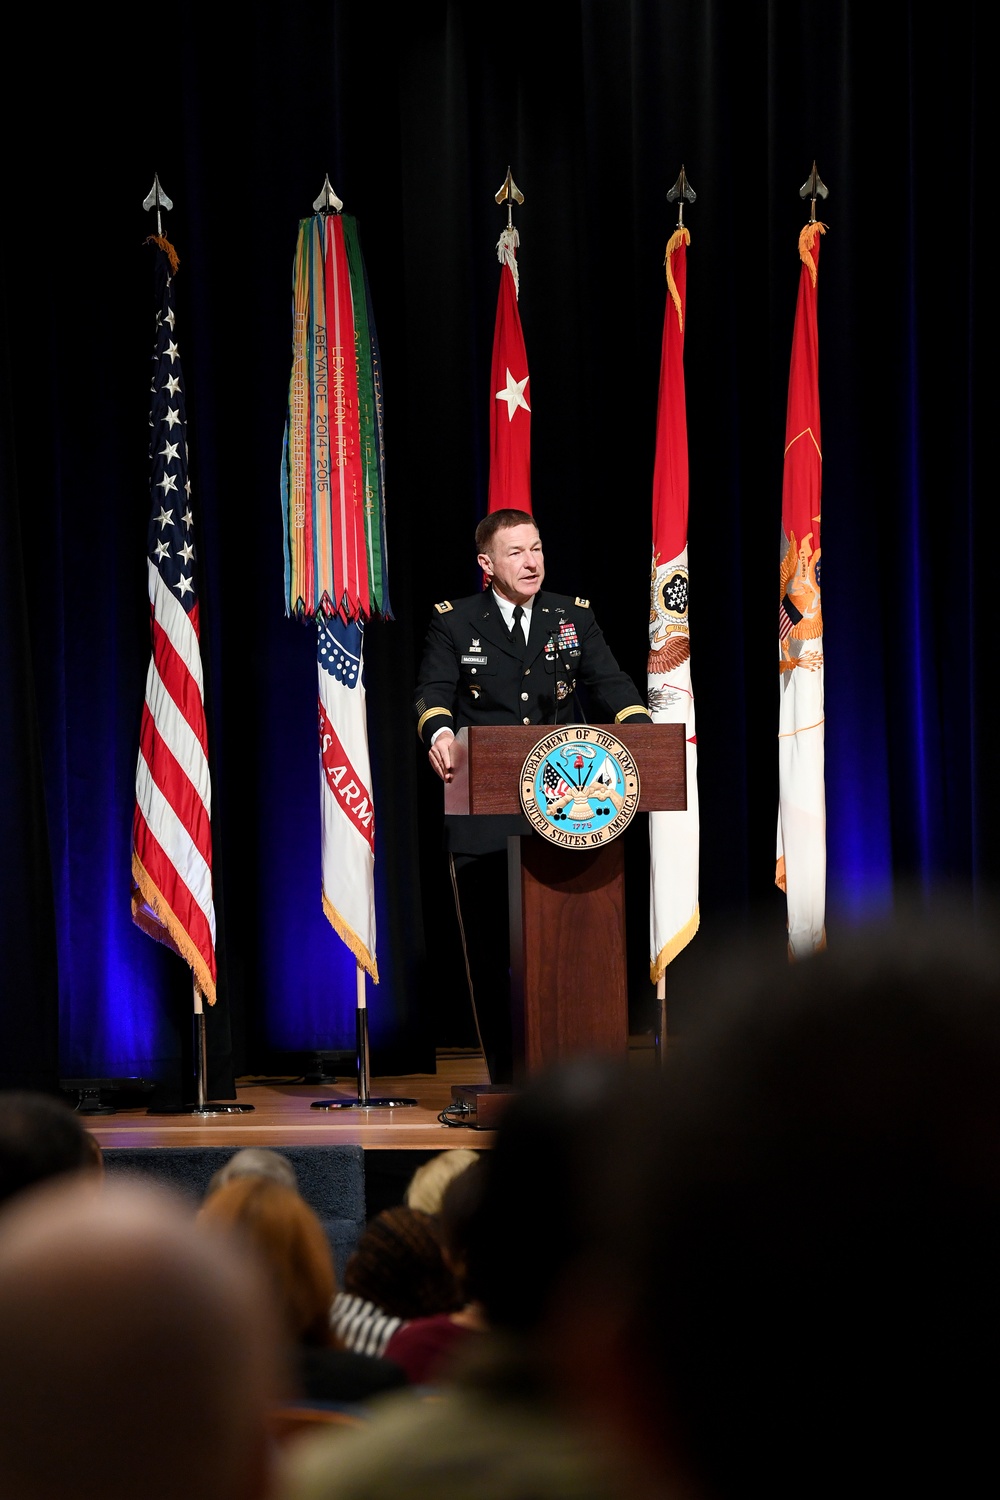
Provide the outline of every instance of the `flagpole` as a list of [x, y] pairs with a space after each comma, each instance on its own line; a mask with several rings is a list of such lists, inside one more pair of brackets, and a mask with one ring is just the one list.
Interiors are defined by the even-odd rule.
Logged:
[[523, 206], [525, 196], [514, 181], [509, 164], [505, 178], [494, 198], [498, 206], [506, 206], [506, 223], [495, 246], [500, 270], [491, 362], [491, 385], [489, 431], [490, 455], [487, 510], [516, 509], [531, 513], [530, 452], [531, 403], [527, 354], [518, 303], [520, 284], [517, 256], [520, 235], [513, 221], [513, 205]]
[[378, 1108], [392, 1108], [416, 1106], [419, 1101], [415, 1098], [396, 1096], [382, 1096], [372, 1097], [370, 1093], [370, 1071], [365, 968], [359, 963], [356, 969], [356, 1041], [357, 1099], [331, 1098], [312, 1102], [311, 1108], [320, 1110]]
[[[668, 1030], [666, 988], [666, 969], [656, 980], [656, 1006], [654, 1044], [657, 1064], [661, 1067], [665, 1067], [668, 1048]], [[668, 203], [677, 202], [678, 213], [675, 232], [684, 232], [684, 201], [695, 203], [697, 195], [688, 181], [683, 163], [676, 181], [666, 194]], [[651, 868], [651, 884], [653, 879], [652, 855], [652, 842], [650, 846]]]
[[802, 959], [825, 947], [826, 853], [824, 656], [821, 596], [822, 452], [818, 359], [817, 279], [820, 244], [827, 227], [817, 218], [817, 197], [829, 197], [815, 162], [798, 195], [810, 202], [810, 217], [798, 236], [799, 274], [790, 361], [782, 485], [779, 593], [779, 635], [778, 806], [775, 881], [786, 897], [789, 958]]
[[[201, 944], [192, 938], [190, 926], [177, 927], [178, 917], [172, 912], [167, 920], [160, 905], [162, 886], [176, 871], [169, 862], [156, 865], [148, 858], [153, 843], [139, 845], [149, 814], [146, 800], [139, 801], [140, 774], [137, 769], [137, 801], [133, 835], [133, 917], [148, 934], [166, 942], [190, 963], [193, 1003], [192, 1023], [195, 1096], [195, 1104], [151, 1110], [151, 1113], [189, 1114], [203, 1116], [253, 1112], [253, 1105], [209, 1102], [207, 1080], [208, 1075], [206, 1018], [202, 985], [209, 983], [209, 1002], [214, 1002], [215, 956], [214, 901], [210, 886], [211, 842], [210, 830], [202, 855], [209, 870], [208, 907], [211, 920], [208, 954], [212, 962], [205, 967], [206, 952], [203, 938]], [[155, 553], [159, 567], [172, 555], [168, 527], [173, 525], [174, 510], [166, 508], [166, 497], [171, 490], [177, 493], [179, 482], [190, 498], [190, 484], [183, 484], [187, 466], [177, 469], [179, 441], [176, 445], [169, 442], [157, 455], [165, 460], [162, 479], [164, 504], [160, 517], [160, 544]], [[172, 270], [176, 271], [176, 255], [163, 234], [163, 213], [173, 210], [173, 203], [163, 190], [158, 174], [154, 174], [153, 186], [143, 202], [143, 210], [156, 212], [156, 242], [160, 253], [169, 257]], [[155, 706], [141, 733], [140, 764], [144, 777], [151, 775], [147, 754], [156, 760], [160, 729]], [[170, 431], [179, 421], [182, 434], [185, 429], [183, 391], [178, 352], [171, 341], [169, 351], [172, 380], [170, 393], [181, 392], [177, 407], [170, 411]], [[188, 573], [181, 576], [180, 599], [192, 592], [193, 571], [189, 560], [196, 555], [192, 544], [190, 504], [188, 510], [183, 520], [186, 549], [179, 554], [188, 561]], [[202, 697], [197, 623], [187, 627], [192, 633], [185, 638], [186, 615], [182, 612], [173, 616], [169, 629], [177, 630], [179, 639], [193, 640], [198, 658], [198, 678], [188, 680], [198, 683], [198, 697]], [[200, 797], [198, 766], [195, 761], [180, 768], [193, 776], [194, 791]], [[163, 573], [156, 571], [157, 586], [150, 596], [155, 616], [159, 605], [158, 587], [163, 583]], [[200, 701], [202, 733], [207, 743], [207, 730]], [[203, 762], [206, 790], [210, 784], [206, 758]], [[172, 305], [167, 299], [171, 310], [169, 326], [171, 335], [174, 330]], [[157, 325], [160, 330], [167, 321], [160, 312]], [[155, 410], [155, 385], [154, 381], [154, 408], [149, 421], [152, 430]], [[154, 669], [155, 647], [150, 672]], [[149, 731], [148, 746], [146, 739], [147, 724]], [[147, 686], [147, 709], [150, 703]], [[149, 565], [154, 566], [151, 552]]]
[[195, 1085], [195, 1103], [176, 1112], [205, 1117], [220, 1115], [249, 1113], [254, 1111], [254, 1106], [249, 1104], [209, 1101], [207, 1085], [208, 1068], [207, 1051], [207, 1025], [202, 994], [192, 974], [194, 1047]]
[[[312, 1101], [311, 1108], [323, 1110], [362, 1108], [391, 1108], [417, 1106], [416, 1098], [389, 1096], [372, 1097], [370, 1090], [370, 1068], [365, 965], [356, 961], [356, 1047], [357, 1099], [335, 1097]], [[323, 187], [312, 206], [315, 213], [324, 217], [342, 215], [344, 204], [332, 187], [329, 174], [325, 174]], [[342, 598], [336, 600], [337, 609], [343, 609], [343, 619], [357, 619], [352, 606], [344, 606]], [[377, 971], [374, 967], [374, 939], [369, 937], [374, 977], [377, 983]], [[367, 763], [367, 729], [364, 733], [364, 754]], [[368, 606], [366, 594], [358, 614]], [[388, 610], [387, 597], [378, 607]]]
[[656, 983], [656, 995], [657, 1003], [655, 1045], [656, 1061], [660, 1067], [665, 1066], [668, 1046], [667, 1010], [666, 999], [666, 977], [664, 972]]
[[829, 191], [819, 175], [816, 162], [814, 159], [810, 174], [799, 190], [799, 195], [801, 199], [810, 198], [810, 215], [809, 224], [817, 223], [816, 212], [816, 204], [817, 196], [827, 199]]
[[495, 200], [501, 207], [506, 201], [507, 207], [507, 231], [513, 230], [512, 207], [514, 202], [521, 206], [524, 201], [524, 195], [517, 186], [513, 179], [510, 165], [508, 165], [507, 173], [503, 184], [495, 195]]

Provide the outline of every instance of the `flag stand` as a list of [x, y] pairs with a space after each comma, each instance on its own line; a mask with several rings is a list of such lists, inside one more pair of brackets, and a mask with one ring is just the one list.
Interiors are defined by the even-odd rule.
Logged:
[[362, 1108], [391, 1108], [416, 1106], [418, 1102], [415, 1098], [383, 1096], [372, 1097], [370, 1093], [370, 1075], [365, 970], [359, 963], [356, 972], [357, 998], [356, 1021], [357, 1073], [357, 1099], [338, 1098], [313, 1101], [311, 1108], [324, 1110]]
[[666, 1062], [668, 1038], [667, 1021], [666, 986], [665, 973], [657, 980], [656, 987], [657, 1007], [655, 1029], [655, 1047], [656, 1061], [659, 1067], [664, 1067]]
[[192, 977], [195, 1074], [196, 1099], [194, 1105], [182, 1108], [179, 1112], [206, 1117], [210, 1116], [253, 1112], [254, 1106], [250, 1104], [209, 1101], [207, 1095], [207, 1042], [206, 1019], [202, 995]]

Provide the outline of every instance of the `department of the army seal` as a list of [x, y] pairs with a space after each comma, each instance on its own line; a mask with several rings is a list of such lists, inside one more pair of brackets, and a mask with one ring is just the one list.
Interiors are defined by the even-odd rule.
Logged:
[[538, 741], [524, 763], [520, 778], [521, 804], [536, 833], [564, 848], [588, 849], [615, 838], [630, 824], [639, 803], [639, 772], [633, 757], [618, 737], [591, 726], [569, 725], [554, 729]]

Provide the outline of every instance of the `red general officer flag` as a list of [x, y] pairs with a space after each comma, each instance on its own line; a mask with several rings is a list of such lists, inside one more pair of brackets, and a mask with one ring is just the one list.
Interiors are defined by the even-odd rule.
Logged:
[[488, 511], [510, 508], [531, 512], [530, 461], [530, 426], [531, 418], [528, 365], [518, 305], [519, 282], [516, 254], [520, 236], [514, 227], [503, 231], [497, 246], [501, 270], [492, 359], [492, 393], [490, 423], [491, 451]]

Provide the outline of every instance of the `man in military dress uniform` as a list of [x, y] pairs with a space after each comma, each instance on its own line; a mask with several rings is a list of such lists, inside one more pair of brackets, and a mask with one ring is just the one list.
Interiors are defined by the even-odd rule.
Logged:
[[[593, 691], [616, 722], [650, 721], [633, 681], [620, 669], [590, 609], [589, 600], [545, 593], [542, 544], [533, 517], [520, 510], [499, 510], [488, 515], [476, 530], [477, 557], [490, 587], [473, 597], [436, 604], [417, 681], [417, 732], [428, 748], [431, 767], [446, 782], [453, 778], [452, 747], [456, 730], [464, 726], [580, 722], [573, 696], [577, 680]], [[446, 817], [446, 836], [476, 1018], [492, 1082], [510, 1082], [513, 1068], [508, 981], [509, 959], [506, 914], [506, 837], [531, 831], [524, 817]]]

